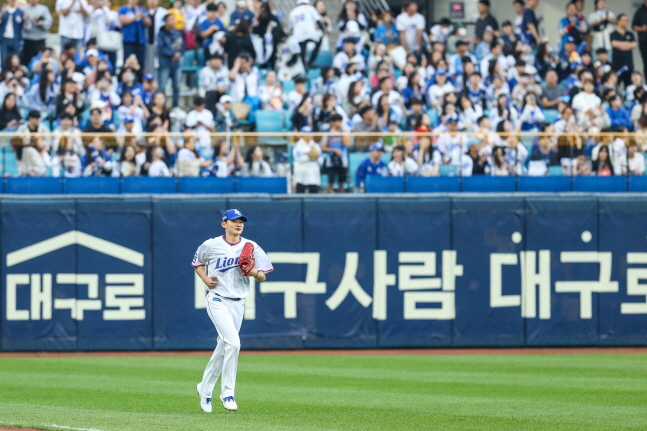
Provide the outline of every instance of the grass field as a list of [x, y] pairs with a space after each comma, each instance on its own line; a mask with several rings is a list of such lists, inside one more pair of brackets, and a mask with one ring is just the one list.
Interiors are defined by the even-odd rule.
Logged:
[[240, 360], [236, 396], [240, 411], [228, 413], [216, 399], [212, 415], [201, 412], [196, 387], [209, 356], [128, 357], [0, 358], [0, 426], [18, 425], [46, 429], [59, 429], [50, 425], [104, 430], [354, 429], [531, 430], [586, 430], [647, 429], [647, 355], [590, 354], [586, 355], [471, 355], [437, 356], [433, 355], [331, 356], [314, 355], [242, 356]]

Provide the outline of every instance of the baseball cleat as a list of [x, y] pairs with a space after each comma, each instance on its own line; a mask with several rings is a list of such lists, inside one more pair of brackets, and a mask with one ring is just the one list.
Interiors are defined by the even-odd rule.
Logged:
[[199, 387], [199, 383], [196, 387], [201, 399], [200, 402], [200, 406], [203, 412], [212, 413], [212, 409], [211, 398], [203, 397], [200, 392]]
[[229, 396], [222, 399], [222, 402], [225, 409], [232, 411], [236, 411], [237, 409], [237, 405], [235, 401], [233, 396]]

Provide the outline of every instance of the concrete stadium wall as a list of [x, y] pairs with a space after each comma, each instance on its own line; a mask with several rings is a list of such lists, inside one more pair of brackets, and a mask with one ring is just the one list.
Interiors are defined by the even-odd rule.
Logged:
[[0, 350], [154, 350], [214, 348], [215, 330], [205, 311], [205, 289], [190, 265], [196, 248], [209, 237], [220, 235], [219, 217], [226, 208], [238, 208], [250, 218], [244, 235], [257, 241], [268, 254], [276, 269], [262, 285], [252, 283], [241, 334], [246, 349], [421, 347], [444, 346], [526, 346], [647, 345], [647, 199], [639, 195], [553, 195], [396, 195], [299, 197], [259, 195], [146, 196], [116, 197], [1, 198]]

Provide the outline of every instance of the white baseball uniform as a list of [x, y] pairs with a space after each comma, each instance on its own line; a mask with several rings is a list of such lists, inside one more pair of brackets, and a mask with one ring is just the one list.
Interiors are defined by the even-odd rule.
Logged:
[[238, 358], [240, 347], [239, 331], [242, 323], [245, 299], [250, 293], [250, 282], [249, 277], [243, 276], [238, 264], [241, 251], [246, 243], [251, 242], [254, 246], [255, 268], [259, 271], [266, 273], [273, 271], [272, 264], [264, 251], [254, 242], [241, 237], [237, 244], [228, 243], [224, 235], [207, 240], [198, 248], [192, 263], [193, 267], [204, 266], [206, 275], [210, 277], [216, 276], [218, 282], [216, 287], [211, 290], [207, 288], [206, 303], [207, 312], [216, 328], [218, 335], [216, 348], [204, 372], [202, 381], [198, 387], [201, 397], [212, 398], [212, 392], [218, 378], [222, 373], [220, 399], [234, 395]]

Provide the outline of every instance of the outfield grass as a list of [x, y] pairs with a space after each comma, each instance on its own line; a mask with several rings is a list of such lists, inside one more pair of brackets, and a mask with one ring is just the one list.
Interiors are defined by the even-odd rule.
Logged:
[[647, 429], [647, 355], [592, 354], [588, 355], [360, 356], [241, 356], [236, 395], [239, 412], [227, 412], [216, 401], [212, 415], [201, 412], [196, 387], [209, 357], [182, 357], [0, 358], [0, 425], [16, 424], [45, 429], [57, 429], [42, 424], [106, 430], [354, 429], [553, 430]]

